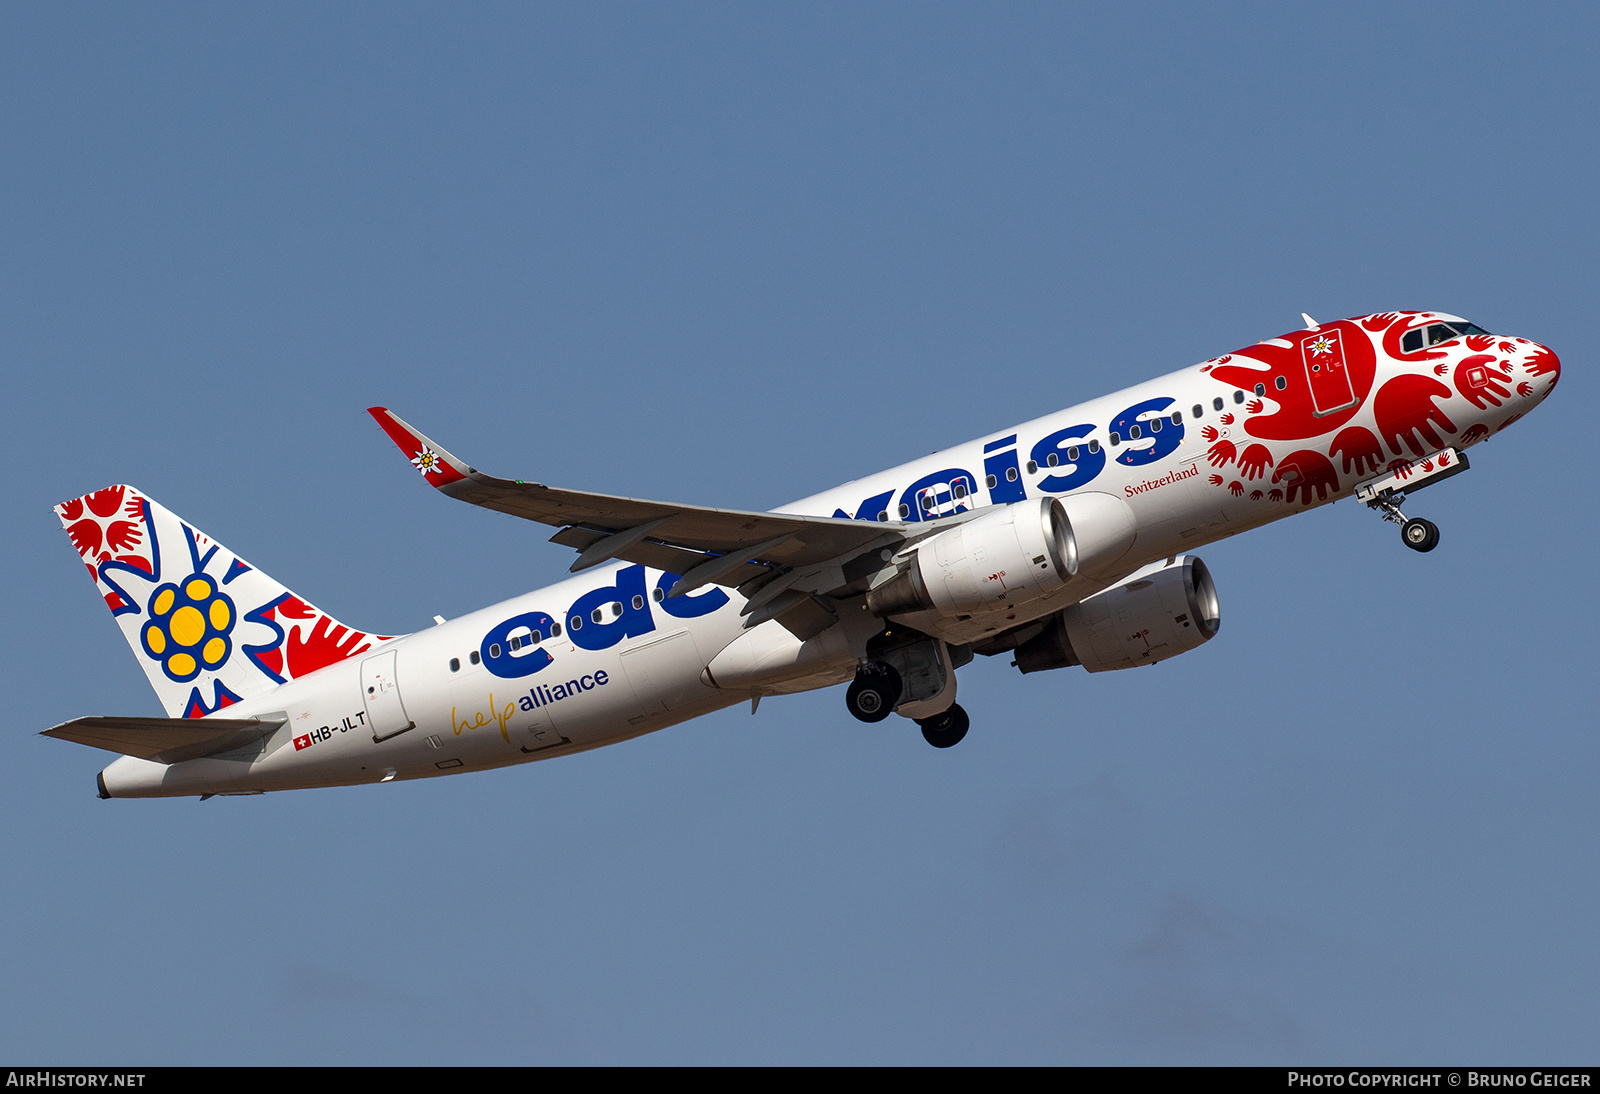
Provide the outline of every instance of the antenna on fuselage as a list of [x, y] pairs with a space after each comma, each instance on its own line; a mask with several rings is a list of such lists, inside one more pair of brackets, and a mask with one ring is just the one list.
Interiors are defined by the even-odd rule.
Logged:
[[1302, 317], [1306, 324], [1308, 329], [1315, 330], [1319, 328], [1320, 324], [1306, 313], [1302, 312]]

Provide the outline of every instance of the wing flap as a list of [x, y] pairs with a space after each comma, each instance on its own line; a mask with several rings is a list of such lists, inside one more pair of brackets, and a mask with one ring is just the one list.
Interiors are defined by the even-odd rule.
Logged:
[[[668, 573], [683, 574], [706, 560], [708, 556], [703, 552], [645, 539], [618, 552], [613, 557], [647, 566]], [[563, 529], [550, 537], [550, 541], [582, 551], [608, 537], [607, 533], [576, 527]], [[754, 561], [742, 565], [718, 583], [734, 587], [769, 576], [775, 571]]]

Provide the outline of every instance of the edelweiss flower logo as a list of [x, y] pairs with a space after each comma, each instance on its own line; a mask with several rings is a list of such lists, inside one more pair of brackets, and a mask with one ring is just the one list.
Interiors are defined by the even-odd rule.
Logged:
[[220, 590], [208, 575], [196, 572], [179, 584], [165, 583], [155, 591], [148, 605], [149, 618], [140, 634], [146, 655], [160, 661], [167, 676], [177, 682], [187, 682], [196, 678], [203, 669], [215, 671], [226, 662], [231, 651], [230, 635], [237, 618], [232, 600]]
[[1318, 337], [1315, 341], [1311, 343], [1310, 348], [1313, 355], [1318, 356], [1331, 352], [1333, 348], [1333, 343], [1332, 339], [1325, 335]]
[[424, 446], [410, 461], [425, 477], [429, 474], [442, 471], [444, 465], [438, 454], [426, 446]]

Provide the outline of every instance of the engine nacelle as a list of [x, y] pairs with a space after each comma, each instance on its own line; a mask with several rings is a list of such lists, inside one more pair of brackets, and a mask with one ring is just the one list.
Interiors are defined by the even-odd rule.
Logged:
[[1220, 625], [1220, 608], [1215, 586], [1205, 565], [1195, 556], [1180, 556], [1169, 565], [1164, 562], [1145, 567], [1123, 581], [1054, 615], [1043, 632], [1016, 648], [1016, 666], [1025, 673], [1080, 664], [1092, 673], [1152, 664], [1188, 651], [1215, 637]]
[[922, 541], [898, 573], [868, 593], [868, 606], [879, 617], [933, 609], [950, 616], [984, 612], [1036, 600], [1060, 589], [1078, 570], [1078, 552], [1071, 525], [1058, 499], [1046, 498], [993, 507], [968, 520]]

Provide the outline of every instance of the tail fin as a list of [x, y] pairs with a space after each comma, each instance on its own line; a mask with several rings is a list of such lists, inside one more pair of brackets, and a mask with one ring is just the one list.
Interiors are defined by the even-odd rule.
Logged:
[[54, 507], [56, 512], [170, 717], [200, 717], [378, 645], [389, 637], [350, 630], [130, 486], [115, 485]]

